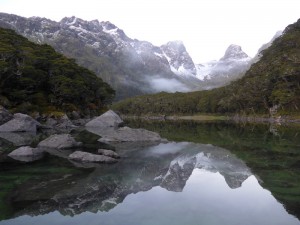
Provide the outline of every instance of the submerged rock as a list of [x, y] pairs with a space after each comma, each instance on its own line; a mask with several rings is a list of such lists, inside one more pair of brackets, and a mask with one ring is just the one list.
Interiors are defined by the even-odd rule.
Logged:
[[42, 125], [37, 121], [31, 117], [25, 114], [20, 113], [16, 113], [15, 115], [14, 113], [13, 119], [0, 126], [0, 132], [36, 132], [38, 127]]
[[120, 156], [115, 152], [111, 150], [103, 149], [98, 149], [98, 153], [102, 155], [114, 158], [120, 158]]
[[8, 156], [16, 160], [26, 162], [30, 162], [35, 161], [41, 159], [44, 155], [44, 154], [43, 150], [36, 148], [32, 148], [28, 146], [24, 146], [15, 150], [8, 154]]
[[46, 139], [42, 141], [38, 144], [38, 147], [43, 148], [50, 148], [61, 149], [72, 148], [77, 147], [82, 145], [82, 143], [81, 142], [77, 142], [70, 134], [58, 134], [60, 135], [54, 134], [56, 135], [52, 135]]
[[69, 155], [69, 159], [82, 162], [91, 162], [108, 163], [113, 163], [117, 162], [117, 160], [113, 158], [103, 155], [98, 155], [86, 152], [79, 151], [75, 151], [75, 152]]
[[110, 110], [100, 116], [92, 120], [85, 125], [85, 126], [90, 127], [99, 127], [103, 128], [108, 127], [118, 127], [121, 123], [122, 125], [123, 121], [114, 111]]
[[162, 141], [162, 140], [159, 134], [155, 132], [150, 131], [143, 129], [134, 129], [127, 127], [123, 127], [118, 129], [109, 131], [103, 130], [101, 134], [100, 135], [102, 136], [98, 141], [106, 143], [111, 142], [155, 142]]

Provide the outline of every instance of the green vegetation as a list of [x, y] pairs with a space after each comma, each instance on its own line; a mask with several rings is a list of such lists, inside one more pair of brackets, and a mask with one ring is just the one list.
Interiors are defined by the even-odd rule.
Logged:
[[207, 91], [201, 91], [189, 93], [160, 93], [152, 95], [146, 95], [124, 100], [114, 105], [113, 109], [123, 114], [136, 115], [192, 115], [202, 113], [220, 114], [269, 115], [271, 108], [276, 109], [272, 115], [299, 115], [300, 101], [300, 19], [296, 23], [288, 26], [282, 36], [276, 39], [273, 43], [271, 47], [263, 51], [261, 59], [256, 63], [252, 65], [243, 78], [232, 83], [228, 86]]
[[46, 113], [58, 111], [68, 112], [77, 111], [83, 114], [98, 113], [102, 111], [112, 100], [114, 96], [114, 90], [107, 84], [90, 71], [77, 65], [73, 59], [70, 59], [56, 52], [53, 48], [48, 45], [38, 45], [15, 33], [14, 31], [0, 28], [0, 104], [19, 112], [35, 112]]

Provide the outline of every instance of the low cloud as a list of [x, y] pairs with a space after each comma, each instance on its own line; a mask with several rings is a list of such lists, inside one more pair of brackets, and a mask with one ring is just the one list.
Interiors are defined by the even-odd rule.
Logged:
[[169, 79], [168, 78], [164, 78], [157, 76], [147, 79], [151, 89], [155, 92], [159, 92], [163, 91], [172, 93], [177, 92], [187, 92], [191, 90], [184, 84], [177, 80], [173, 78]]

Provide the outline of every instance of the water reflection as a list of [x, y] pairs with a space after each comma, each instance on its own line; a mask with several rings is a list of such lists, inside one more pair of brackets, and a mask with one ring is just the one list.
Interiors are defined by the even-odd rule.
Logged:
[[30, 182], [15, 189], [11, 201], [13, 206], [23, 205], [14, 211], [13, 219], [0, 221], [0, 224], [118, 224], [126, 225], [139, 224], [226, 224], [265, 224], [279, 225], [299, 224], [298, 219], [288, 214], [284, 208], [267, 190], [263, 189], [244, 162], [237, 158], [226, 149], [207, 144], [198, 144], [186, 142], [162, 144], [135, 149], [134, 151], [121, 151], [122, 159], [118, 164], [100, 166], [84, 176], [73, 176], [67, 173], [58, 178], [37, 183]]
[[260, 184], [265, 188], [271, 191], [274, 197], [282, 203], [283, 203], [288, 212], [300, 218], [300, 140], [300, 126], [295, 124], [294, 126], [281, 126], [265, 124], [251, 124], [245, 125], [230, 123], [197, 123], [190, 121], [174, 121], [170, 122], [166, 121], [162, 122], [138, 121], [134, 120], [129, 122], [131, 127], [143, 127], [150, 130], [158, 132], [166, 139], [178, 141], [188, 141], [198, 143], [206, 143], [215, 145], [229, 150], [246, 163], [251, 169], [254, 174], [260, 178]]

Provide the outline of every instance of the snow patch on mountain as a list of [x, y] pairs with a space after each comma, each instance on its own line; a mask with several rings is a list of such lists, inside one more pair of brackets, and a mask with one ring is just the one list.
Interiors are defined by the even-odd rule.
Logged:
[[73, 17], [73, 21], [69, 22], [71, 23], [66, 23], [66, 25], [70, 25], [68, 26], [75, 24], [77, 20], [77, 18], [75, 17]]
[[197, 73], [196, 77], [201, 80], [205, 83], [205, 88], [210, 89], [226, 85], [232, 81], [242, 77], [249, 68], [252, 63], [252, 58], [248, 56], [245, 52], [243, 52], [241, 46], [231, 44], [227, 49], [223, 57], [218, 61], [214, 60], [209, 62], [196, 65]]
[[196, 68], [194, 63], [192, 59], [189, 54], [188, 54], [184, 45], [182, 41], [171, 41], [173, 42], [169, 42], [166, 44], [161, 46], [161, 48], [165, 56], [169, 63], [171, 71], [177, 75], [182, 76], [195, 76], [196, 74]]

